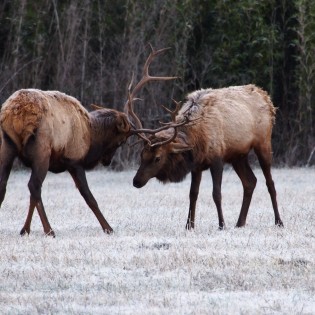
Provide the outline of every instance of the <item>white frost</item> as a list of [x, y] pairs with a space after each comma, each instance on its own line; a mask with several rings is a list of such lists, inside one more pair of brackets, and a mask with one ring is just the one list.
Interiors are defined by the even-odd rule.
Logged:
[[272, 169], [277, 191], [280, 213], [285, 225], [284, 229], [274, 227], [274, 217], [268, 192], [260, 169], [255, 170], [258, 180], [245, 228], [234, 229], [242, 202], [242, 189], [239, 179], [229, 167], [225, 172], [222, 186], [223, 200], [223, 210], [227, 226], [226, 231], [218, 231], [216, 210], [211, 195], [212, 186], [209, 172], [204, 172], [196, 213], [196, 228], [194, 232], [188, 232], [184, 229], [188, 212], [189, 176], [183, 183], [162, 185], [153, 179], [141, 190], [132, 187], [132, 181], [135, 171], [116, 173], [103, 170], [87, 173], [90, 187], [104, 215], [116, 232], [110, 236], [103, 234], [97, 220], [80, 195], [68, 174], [48, 174], [43, 187], [43, 200], [49, 220], [56, 233], [56, 239], [44, 237], [38, 214], [34, 215], [31, 234], [20, 238], [19, 233], [26, 217], [29, 199], [27, 184], [30, 172], [13, 172], [8, 183], [6, 198], [0, 210], [0, 314], [315, 314], [315, 172], [313, 168], [289, 169]]

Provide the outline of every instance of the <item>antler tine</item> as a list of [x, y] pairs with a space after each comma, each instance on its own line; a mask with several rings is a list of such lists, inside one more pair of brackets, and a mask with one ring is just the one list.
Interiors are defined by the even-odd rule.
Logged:
[[132, 134], [137, 134], [138, 137], [139, 135], [139, 137], [150, 145], [151, 145], [151, 141], [142, 133], [136, 132], [138, 133], [134, 133], [131, 131]]
[[132, 131], [130, 132], [138, 133], [142, 133], [140, 134], [144, 137], [143, 133], [154, 134], [167, 129], [172, 128], [174, 129], [174, 133], [171, 137], [164, 141], [162, 141], [152, 144], [151, 143], [149, 139], [147, 139], [148, 144], [152, 147], [154, 147], [164, 145], [169, 143], [173, 141], [176, 137], [178, 132], [177, 128], [186, 124], [190, 122], [189, 117], [185, 116], [183, 121], [179, 123], [176, 123], [176, 115], [177, 115], [179, 111], [181, 106], [181, 102], [177, 102], [176, 100], [172, 99], [175, 104], [176, 104], [176, 108], [173, 111], [163, 105], [161, 105], [167, 112], [171, 114], [172, 121], [168, 123], [164, 123], [160, 122], [163, 126], [159, 128], [155, 129], [140, 129]]
[[185, 117], [184, 121], [180, 123], [172, 125], [169, 125], [168, 128], [173, 127], [174, 129], [174, 134], [168, 139], [167, 140], [158, 142], [150, 145], [151, 147], [162, 146], [160, 145], [165, 145], [171, 142], [176, 138], [178, 131], [177, 127], [187, 124], [189, 122], [189, 118], [187, 117]]
[[[168, 47], [157, 50], [156, 51], [150, 43], [149, 44], [151, 51], [151, 52], [144, 65], [143, 72], [143, 76], [147, 76], [150, 77], [149, 72], [148, 74], [148, 69], [153, 59], [157, 56], [161, 54], [166, 51], [171, 49], [171, 47]], [[170, 78], [169, 80], [173, 79], [171, 78], [173, 77], [169, 77]]]
[[[177, 115], [179, 111], [181, 106], [181, 102], [177, 102], [176, 100], [172, 99], [173, 101], [176, 105], [175, 111], [174, 109], [173, 111], [166, 107], [167, 106], [161, 105], [168, 113], [170, 113], [172, 121], [174, 124], [176, 121], [176, 115]], [[160, 122], [161, 124], [166, 125], [170, 124], [171, 123], [166, 123]]]
[[128, 86], [128, 91], [129, 93], [133, 84], [134, 78], [134, 72], [132, 72], [132, 77], [130, 82]]
[[163, 48], [159, 50], [154, 50], [154, 49], [150, 43], [149, 45], [151, 49], [151, 52], [146, 61], [144, 65], [143, 72], [143, 76], [142, 78], [137, 84], [133, 90], [132, 93], [133, 97], [143, 86], [143, 85], [150, 81], [157, 81], [161, 80], [164, 81], [177, 79], [179, 77], [173, 77], [155, 76], [151, 76], [149, 73], [149, 67], [154, 58], [158, 55], [159, 55], [165, 51], [170, 49], [170, 47], [166, 48]]
[[176, 107], [174, 111], [173, 112], [174, 117], [177, 115], [181, 107], [181, 102], [178, 102], [174, 99], [172, 99], [173, 101], [176, 105]]
[[130, 132], [133, 134], [144, 133], [151, 134], [155, 134], [161, 131], [171, 128], [176, 128], [184, 125], [188, 123], [189, 121], [190, 120], [186, 117], [184, 118], [186, 119], [179, 123], [170, 123], [161, 127], [160, 127], [156, 129], [143, 129], [131, 130]]
[[135, 123], [135, 127], [138, 128], [142, 128], [142, 124], [140, 120], [136, 114], [134, 113], [132, 105], [134, 100], [135, 100], [132, 95], [131, 90], [132, 84], [133, 86], [134, 77], [134, 73], [132, 73], [132, 77], [130, 83], [128, 87], [128, 99], [126, 103], [125, 104], [124, 111], [128, 114], [126, 115], [131, 116]]
[[171, 142], [176, 138], [178, 131], [176, 127], [174, 127], [174, 134], [168, 139], [167, 140], [158, 142], [153, 144], [149, 144], [151, 148], [158, 146], [165, 145]]
[[[144, 136], [145, 139], [149, 145], [149, 146], [153, 148], [154, 147], [163, 145], [167, 144], [171, 142], [176, 138], [178, 131], [178, 129], [177, 128], [186, 124], [190, 122], [190, 121], [187, 116], [181, 123], [167, 125], [153, 130], [151, 129], [146, 129], [136, 130], [133, 132], [142, 132], [144, 133], [155, 134], [163, 130], [170, 129], [168, 128], [172, 128], [174, 129], [174, 133], [171, 137], [166, 140], [162, 141], [153, 144], [152, 145], [150, 140]], [[143, 134], [138, 134], [142, 139]]]

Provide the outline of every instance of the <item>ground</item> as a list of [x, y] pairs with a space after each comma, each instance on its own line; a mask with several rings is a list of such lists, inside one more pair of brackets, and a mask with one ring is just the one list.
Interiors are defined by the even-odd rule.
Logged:
[[271, 201], [260, 169], [254, 169], [258, 180], [245, 228], [234, 228], [240, 209], [242, 197], [242, 188], [239, 180], [232, 169], [228, 168], [224, 171], [223, 188], [223, 208], [227, 229], [223, 231], [218, 230], [218, 220], [211, 194], [212, 187], [210, 174], [204, 172], [197, 208], [195, 232], [184, 230], [188, 211], [190, 176], [183, 183], [162, 185], [152, 178], [143, 189], [136, 189], [131, 185], [135, 170], [116, 173], [101, 169], [87, 174], [90, 187], [104, 215], [115, 231], [113, 235], [104, 234], [94, 215], [79, 194], [69, 174], [49, 174], [44, 183], [42, 196], [48, 218], [56, 234], [56, 238], [45, 237], [39, 218], [35, 212], [30, 236], [19, 237], [19, 233], [26, 217], [29, 198], [27, 183], [30, 175], [28, 171], [12, 172], [7, 188], [7, 194], [0, 211], [0, 314], [315, 314], [315, 168], [281, 169], [272, 169], [278, 195], [279, 210], [284, 223], [284, 228], [275, 227]]

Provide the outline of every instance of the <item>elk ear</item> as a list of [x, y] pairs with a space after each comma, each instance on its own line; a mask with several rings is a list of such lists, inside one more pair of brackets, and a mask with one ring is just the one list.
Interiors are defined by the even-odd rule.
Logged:
[[193, 149], [193, 147], [183, 143], [171, 143], [171, 145], [170, 152], [176, 154], [191, 150]]
[[104, 109], [104, 107], [98, 106], [100, 105], [92, 104], [89, 106], [94, 110]]
[[129, 132], [130, 130], [130, 125], [128, 121], [124, 116], [121, 115], [117, 117], [117, 123], [116, 125], [118, 132], [125, 133]]

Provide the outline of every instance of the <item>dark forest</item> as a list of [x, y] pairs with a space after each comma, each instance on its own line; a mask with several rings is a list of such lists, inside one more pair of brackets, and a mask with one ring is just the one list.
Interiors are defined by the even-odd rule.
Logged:
[[[161, 119], [167, 120], [167, 113], [161, 108], [161, 104], [171, 107], [171, 99], [184, 100], [186, 94], [200, 88], [214, 88], [253, 83], [267, 91], [278, 109], [273, 135], [274, 164], [287, 166], [314, 164], [315, 154], [315, 2], [311, 0], [242, 0], [238, 1], [228, 0], [119, 0], [115, 1], [97, 0], [3, 0], [0, 4], [0, 98], [1, 105], [14, 91], [23, 88], [36, 88], [46, 90], [59, 90], [75, 97], [88, 109], [91, 103], [121, 110], [127, 97], [127, 88], [133, 74], [137, 80], [141, 77], [143, 64], [150, 51], [148, 43], [157, 49], [168, 47], [172, 48], [151, 65], [151, 72], [155, 75], [168, 75], [180, 77], [175, 81], [150, 83], [142, 92], [142, 102], [138, 102], [135, 109], [146, 127], [156, 127]], [[127, 167], [137, 159], [139, 146], [123, 146], [116, 154], [112, 167], [118, 169]]]

